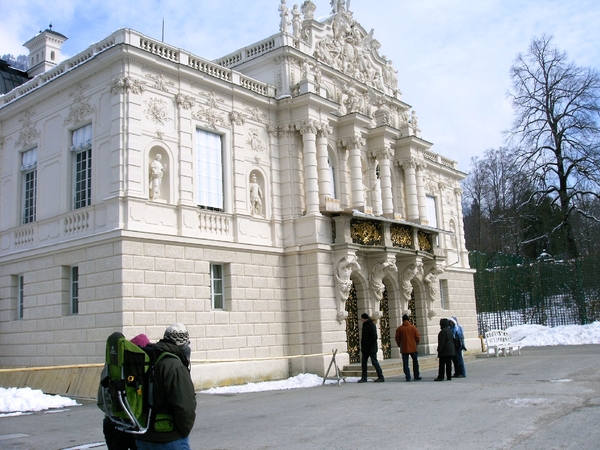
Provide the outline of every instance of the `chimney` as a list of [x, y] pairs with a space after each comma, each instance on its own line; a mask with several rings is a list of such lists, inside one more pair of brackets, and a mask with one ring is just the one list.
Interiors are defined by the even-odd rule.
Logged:
[[49, 28], [41, 32], [22, 45], [29, 50], [29, 63], [28, 76], [32, 78], [53, 68], [61, 61], [61, 49], [62, 45], [67, 39], [67, 37], [52, 30], [52, 25], [50, 24]]

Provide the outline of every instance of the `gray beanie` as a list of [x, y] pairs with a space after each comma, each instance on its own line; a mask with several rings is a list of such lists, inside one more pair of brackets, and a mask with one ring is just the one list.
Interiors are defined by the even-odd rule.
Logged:
[[180, 346], [188, 345], [190, 341], [189, 340], [189, 334], [184, 324], [180, 323], [175, 323], [167, 328], [164, 333], [163, 340]]

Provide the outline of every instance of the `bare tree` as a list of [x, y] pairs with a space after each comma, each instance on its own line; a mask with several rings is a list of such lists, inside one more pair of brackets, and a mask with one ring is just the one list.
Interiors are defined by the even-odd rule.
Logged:
[[599, 129], [598, 125], [599, 111], [600, 78], [594, 69], [578, 67], [567, 61], [567, 56], [552, 46], [552, 37], [534, 38], [526, 55], [519, 54], [511, 68], [512, 88], [510, 95], [516, 117], [510, 135], [510, 141], [518, 144], [515, 156], [521, 170], [531, 178], [539, 188], [531, 193], [529, 202], [546, 202], [550, 199], [552, 206], [558, 210], [559, 219], [551, 233], [559, 233], [565, 244], [565, 257], [577, 257], [579, 253], [573, 230], [572, 220], [575, 213], [592, 220], [599, 220], [593, 210], [583, 209], [588, 197], [599, 198], [600, 178]]

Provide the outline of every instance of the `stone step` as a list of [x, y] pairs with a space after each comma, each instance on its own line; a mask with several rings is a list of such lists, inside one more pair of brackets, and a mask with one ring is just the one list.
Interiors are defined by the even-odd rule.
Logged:
[[[380, 360], [379, 362], [385, 377], [404, 376], [403, 369], [403, 364], [401, 359], [389, 359], [385, 360]], [[439, 365], [437, 355], [424, 355], [418, 357], [419, 365], [419, 369], [421, 373], [431, 370], [437, 371]], [[360, 378], [362, 375], [360, 363], [353, 363], [344, 366], [340, 373], [344, 377], [356, 377]], [[377, 375], [369, 360], [367, 376], [370, 378], [376, 378]], [[476, 356], [472, 354], [463, 354], [464, 363], [475, 360]], [[409, 359], [409, 364], [412, 374], [412, 359]]]

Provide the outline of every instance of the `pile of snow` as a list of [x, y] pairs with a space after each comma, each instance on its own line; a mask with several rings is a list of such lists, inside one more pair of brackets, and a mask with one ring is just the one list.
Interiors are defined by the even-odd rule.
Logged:
[[553, 327], [552, 328], [540, 325], [522, 325], [506, 328], [513, 342], [518, 342], [523, 346], [544, 346], [569, 345], [600, 344], [600, 322], [596, 322], [586, 325], [569, 325]]
[[[79, 405], [75, 400], [61, 396], [44, 394], [41, 390], [28, 388], [16, 388], [12, 387], [7, 389], [0, 387], [0, 413], [14, 413], [10, 415], [17, 415], [20, 413], [34, 411], [41, 411], [54, 408], [61, 408], [69, 406], [75, 406]], [[0, 414], [0, 417], [6, 416], [6, 414]]]

